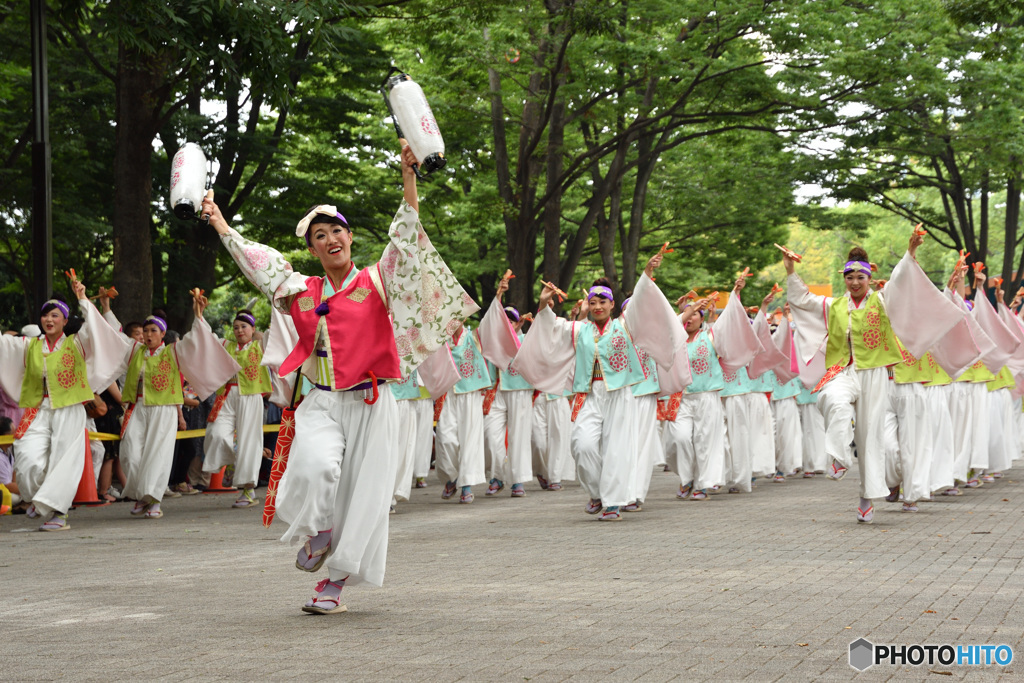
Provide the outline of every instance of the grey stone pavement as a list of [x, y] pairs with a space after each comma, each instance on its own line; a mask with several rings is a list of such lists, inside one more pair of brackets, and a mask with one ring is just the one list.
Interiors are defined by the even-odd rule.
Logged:
[[918, 515], [899, 513], [897, 504], [879, 504], [873, 526], [855, 524], [856, 473], [839, 482], [797, 479], [759, 484], [752, 495], [716, 495], [706, 502], [675, 501], [675, 475], [656, 472], [645, 510], [617, 523], [602, 523], [582, 512], [585, 497], [576, 485], [551, 493], [529, 484], [524, 499], [478, 497], [471, 506], [443, 500], [435, 477], [392, 517], [388, 574], [383, 589], [345, 589], [348, 614], [315, 617], [299, 612], [319, 577], [294, 569], [295, 549], [275, 541], [280, 531], [262, 528], [259, 510], [231, 510], [232, 494], [204, 495], [165, 501], [163, 520], [130, 519], [127, 504], [74, 511], [69, 532], [41, 533], [23, 516], [1, 518], [0, 529], [0, 676], [4, 680], [496, 680], [500, 681], [829, 680], [1015, 679], [1024, 676], [1024, 661], [1006, 667], [876, 666], [859, 675], [847, 663], [848, 645], [860, 636], [876, 643], [1010, 644], [1020, 659], [1024, 637], [1024, 523], [1024, 467], [992, 485], [922, 506]]

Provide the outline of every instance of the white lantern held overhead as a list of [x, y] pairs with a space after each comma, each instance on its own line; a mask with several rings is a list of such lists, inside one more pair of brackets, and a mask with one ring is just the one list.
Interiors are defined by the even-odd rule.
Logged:
[[382, 86], [382, 92], [399, 138], [404, 138], [419, 163], [413, 166], [417, 176], [423, 178], [434, 171], [442, 169], [446, 164], [444, 141], [430, 106], [421, 87], [407, 74], [393, 66]]
[[185, 143], [172, 158], [170, 184], [170, 202], [174, 215], [182, 220], [199, 220], [208, 222], [209, 216], [198, 217], [202, 202], [207, 193], [211, 174], [206, 156], [200, 147], [194, 143]]

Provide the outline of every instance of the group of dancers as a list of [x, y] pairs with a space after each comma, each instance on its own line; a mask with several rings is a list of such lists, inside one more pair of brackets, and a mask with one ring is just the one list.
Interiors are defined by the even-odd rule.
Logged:
[[956, 495], [996, 479], [1022, 454], [1021, 395], [1024, 385], [1024, 322], [1006, 305], [997, 283], [994, 307], [984, 295], [985, 275], [976, 273], [973, 302], [965, 299], [966, 264], [958, 263], [944, 291], [934, 287], [914, 257], [924, 237], [916, 231], [888, 281], [876, 280], [866, 252], [852, 249], [843, 270], [846, 293], [836, 298], [813, 295], [794, 270], [800, 256], [783, 247], [789, 309], [776, 326], [766, 315], [778, 288], [749, 312], [740, 300], [750, 272], [741, 273], [724, 308], [712, 323], [718, 293], [703, 298], [690, 291], [671, 304], [654, 280], [666, 249], [651, 257], [631, 297], [617, 303], [611, 283], [600, 277], [564, 318], [553, 310], [568, 295], [545, 282], [535, 317], [502, 304], [512, 273], [507, 271], [477, 327], [464, 324], [478, 309], [431, 244], [419, 221], [414, 156], [402, 147], [403, 196], [380, 261], [360, 270], [350, 259], [355, 230], [334, 205], [312, 206], [297, 224], [296, 235], [320, 261], [324, 275], [303, 276], [275, 249], [248, 240], [229, 227], [211, 195], [202, 208], [243, 275], [272, 302], [272, 323], [264, 341], [254, 339], [255, 318], [246, 309], [235, 316], [232, 341], [219, 341], [203, 318], [206, 297], [194, 290], [195, 323], [182, 340], [165, 344], [166, 322], [153, 315], [126, 335], [106, 304], [101, 315], [76, 278], [72, 284], [84, 322], [77, 334], [63, 334], [71, 309], [56, 298], [43, 305], [38, 339], [0, 338], [0, 385], [26, 410], [15, 434], [15, 465], [22, 494], [45, 531], [66, 530], [88, 436], [83, 405], [110, 385], [120, 386], [124, 403], [121, 454], [133, 516], [160, 518], [185, 383], [198, 398], [219, 394], [207, 426], [205, 472], [234, 464], [239, 507], [253, 506], [262, 450], [262, 396], [296, 408], [287, 467], [274, 488], [276, 514], [288, 526], [281, 540], [299, 546], [295, 566], [304, 571], [329, 570], [302, 610], [318, 614], [342, 612], [341, 591], [348, 584], [382, 585], [387, 555], [389, 512], [427, 479], [433, 450], [443, 498], [473, 503], [473, 487], [487, 483], [486, 495], [521, 497], [534, 477], [549, 491], [576, 477], [588, 498], [583, 510], [606, 522], [643, 509], [655, 465], [662, 464], [679, 476], [678, 499], [700, 501], [719, 491], [748, 494], [759, 477], [782, 481], [798, 472], [840, 480], [859, 461], [858, 523], [872, 522], [874, 501], [885, 498], [911, 513], [934, 494]]

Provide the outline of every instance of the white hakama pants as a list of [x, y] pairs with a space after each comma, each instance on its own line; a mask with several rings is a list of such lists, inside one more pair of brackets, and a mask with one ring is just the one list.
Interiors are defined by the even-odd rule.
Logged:
[[485, 447], [487, 454], [489, 473], [488, 478], [512, 484], [530, 481], [533, 477], [531, 441], [532, 433], [532, 391], [528, 390], [504, 391], [498, 390], [489, 412], [484, 418]]
[[[98, 484], [98, 480], [105, 454], [105, 450], [102, 442], [98, 440], [89, 440], [90, 452], [94, 479], [96, 484]], [[97, 432], [98, 430], [94, 418], [87, 418], [86, 425], [86, 429], [91, 432]]]
[[280, 541], [298, 544], [322, 531], [333, 530], [330, 554], [326, 562], [332, 580], [348, 578], [346, 586], [364, 583], [381, 587], [384, 578], [388, 543], [389, 508], [394, 488], [399, 446], [395, 437], [399, 433], [398, 406], [387, 385], [380, 385], [378, 400], [372, 405], [365, 404], [369, 391], [331, 392], [314, 388], [295, 411], [296, 429], [287, 468], [280, 481], [277, 502], [277, 517], [290, 525]]
[[924, 386], [918, 382], [906, 384], [895, 384], [891, 389], [891, 401], [897, 425], [899, 479], [895, 485], [902, 481], [904, 499], [908, 504], [929, 498], [931, 490], [931, 469], [935, 427], [932, 423], [929, 407], [929, 396]]
[[442, 483], [453, 482], [460, 487], [477, 485], [485, 482], [485, 466], [483, 416], [482, 410], [483, 396], [479, 391], [460, 394], [448, 392], [437, 425], [435, 448], [436, 452], [435, 469]]
[[[207, 423], [203, 447], [204, 451], [203, 472], [210, 473], [216, 472], [226, 465], [234, 464], [235, 469], [232, 481], [236, 487], [257, 484], [263, 453], [263, 435], [262, 430], [264, 410], [261, 394], [242, 395], [237, 386], [232, 386], [214, 422]], [[237, 437], [237, 454], [235, 447]]]
[[396, 434], [398, 461], [394, 485], [393, 498], [398, 501], [408, 501], [411, 491], [419, 417], [414, 405], [419, 400], [397, 400], [398, 430]]
[[160, 502], [167, 489], [172, 466], [176, 434], [178, 425], [177, 405], [162, 405], [152, 406], [136, 404], [129, 419], [120, 448], [120, 460], [127, 481], [122, 495], [143, 502]]
[[663, 438], [666, 460], [671, 469], [679, 474], [681, 486], [691, 486], [700, 491], [724, 483], [725, 439], [726, 430], [721, 399], [717, 390], [692, 394], [683, 393], [675, 420], [665, 424]]
[[856, 443], [860, 472], [860, 497], [869, 499], [885, 497], [889, 493], [885, 480], [885, 411], [888, 405], [889, 378], [885, 367], [858, 370], [852, 363], [825, 385], [819, 393], [818, 405], [824, 417], [825, 427], [825, 450], [828, 458], [849, 469], [853, 466], [853, 443]]
[[26, 433], [14, 443], [15, 472], [22, 500], [31, 501], [42, 515], [44, 520], [53, 512], [65, 514], [72, 504], [84, 471], [86, 457], [91, 457], [86, 438], [86, 414], [83, 406], [76, 404], [57, 409], [50, 408], [50, 398], [44, 397], [36, 415]]
[[1024, 457], [1024, 397], [1014, 400], [1012, 405], [1015, 421], [1018, 448], [1015, 452], [1014, 460]]
[[985, 383], [959, 382], [953, 384], [954, 391], [950, 409], [954, 430], [954, 476], [957, 481], [967, 482], [970, 469], [986, 469], [988, 465], [989, 422], [987, 388]]
[[926, 399], [926, 403], [931, 429], [931, 456], [929, 482], [929, 491], [936, 491], [954, 486], [954, 427], [950, 412], [950, 402], [955, 390], [954, 385], [923, 386]]
[[1011, 467], [1017, 440], [1015, 430], [1016, 426], [1013, 413], [1013, 402], [1008, 388], [1002, 388], [997, 390], [988, 392], [990, 428], [989, 447], [989, 462], [988, 470], [992, 472], [1003, 472]]
[[[724, 466], [721, 477], [728, 486], [750, 493], [752, 476], [765, 476], [775, 471], [775, 450], [769, 401], [762, 393], [749, 393], [722, 398], [727, 442], [724, 446]], [[703, 448], [702, 440], [695, 439], [697, 450]], [[694, 485], [698, 490], [706, 487]], [[757, 464], [757, 474], [755, 474], [755, 460]]]
[[584, 490], [592, 500], [600, 500], [605, 507], [621, 506], [635, 501], [634, 486], [637, 452], [637, 435], [636, 401], [628, 387], [613, 391], [607, 391], [604, 380], [596, 380], [592, 384], [572, 429], [571, 449], [576, 461], [578, 478]]
[[634, 484], [635, 499], [640, 502], [646, 500], [655, 464], [664, 460], [663, 448], [658, 428], [657, 411], [658, 404], [656, 394], [650, 394], [642, 396], [635, 397], [638, 429], [638, 450], [636, 474]]
[[795, 397], [771, 401], [775, 427], [775, 470], [789, 475], [802, 465], [803, 453], [803, 435], [800, 419], [800, 412]]
[[827, 465], [826, 459], [824, 419], [816, 403], [798, 405], [800, 417], [802, 436], [802, 467], [805, 472], [812, 472], [823, 473]]
[[408, 400], [411, 405], [411, 409], [416, 418], [416, 432], [414, 441], [413, 468], [413, 477], [418, 478], [426, 478], [430, 472], [431, 457], [433, 449], [433, 441], [434, 425], [433, 421], [434, 403], [431, 398]]
[[572, 458], [570, 443], [573, 424], [571, 420], [571, 407], [568, 400], [562, 397], [550, 400], [543, 394], [534, 401], [532, 427], [533, 470], [551, 483], [575, 480], [575, 464]]
[[902, 476], [900, 462], [899, 427], [895, 406], [894, 387], [890, 387], [888, 405], [885, 411], [884, 419], [885, 429], [885, 477], [886, 485], [890, 490], [900, 485]]

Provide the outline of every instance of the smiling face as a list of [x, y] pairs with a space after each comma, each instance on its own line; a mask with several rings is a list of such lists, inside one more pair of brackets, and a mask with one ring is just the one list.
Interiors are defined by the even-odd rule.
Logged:
[[235, 320], [232, 326], [234, 336], [237, 343], [241, 346], [243, 346], [252, 340], [253, 332], [253, 327], [246, 322]]
[[862, 298], [867, 294], [870, 280], [869, 276], [861, 271], [852, 271], [845, 273], [844, 278], [845, 284], [848, 292], [853, 299], [858, 300]]
[[590, 318], [596, 323], [602, 324], [608, 320], [614, 307], [614, 302], [602, 296], [596, 295], [589, 298], [588, 302]]
[[309, 251], [319, 258], [325, 271], [346, 270], [351, 260], [351, 246], [353, 238], [350, 230], [344, 226], [328, 223], [317, 223], [310, 226], [309, 230], [311, 235]]
[[142, 327], [143, 338], [143, 342], [149, 350], [156, 350], [163, 342], [165, 333], [160, 327], [153, 323], [147, 323]]
[[40, 327], [47, 338], [54, 340], [60, 337], [66, 325], [67, 321], [60, 310], [55, 308], [41, 315], [40, 322]]

